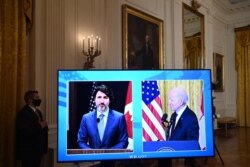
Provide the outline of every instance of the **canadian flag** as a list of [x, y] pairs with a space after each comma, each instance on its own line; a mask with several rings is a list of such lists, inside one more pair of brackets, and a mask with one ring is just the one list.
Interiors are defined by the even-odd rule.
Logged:
[[126, 99], [126, 103], [124, 111], [124, 113], [126, 121], [128, 134], [129, 139], [129, 143], [127, 149], [131, 149], [132, 151], [133, 147], [133, 130], [132, 121], [133, 117], [132, 108], [132, 85], [131, 81], [130, 81], [128, 86]]
[[201, 95], [201, 102], [200, 109], [199, 124], [200, 129], [199, 132], [199, 142], [201, 149], [201, 150], [205, 150], [206, 148], [206, 143], [205, 128], [205, 119], [204, 106], [204, 102], [203, 91], [200, 92], [202, 92]]

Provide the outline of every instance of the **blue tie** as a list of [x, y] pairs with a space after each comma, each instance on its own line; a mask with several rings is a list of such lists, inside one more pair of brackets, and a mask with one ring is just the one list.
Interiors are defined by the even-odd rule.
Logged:
[[98, 130], [101, 141], [103, 139], [104, 129], [105, 131], [104, 117], [106, 115], [102, 114], [98, 116], [100, 117], [99, 118], [100, 120], [98, 124]]

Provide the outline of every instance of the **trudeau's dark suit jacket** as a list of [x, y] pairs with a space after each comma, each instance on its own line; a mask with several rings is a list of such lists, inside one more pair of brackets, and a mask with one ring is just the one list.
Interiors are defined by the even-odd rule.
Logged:
[[199, 139], [199, 126], [197, 118], [194, 112], [188, 107], [186, 107], [186, 108], [182, 114], [170, 136], [169, 140], [194, 140], [198, 141]]
[[105, 149], [109, 148], [114, 149], [122, 149], [127, 147], [128, 143], [128, 137], [126, 124], [124, 114], [118, 112], [110, 109], [103, 137], [103, 140], [101, 141], [99, 136], [97, 123], [97, 111], [90, 112], [84, 115], [83, 115], [78, 133], [78, 138], [77, 142], [78, 142], [80, 148], [87, 149]]
[[[16, 122], [16, 151], [17, 159], [26, 161], [28, 159], [32, 159], [33, 161], [37, 161], [39, 162], [43, 154], [47, 152], [48, 142], [48, 128], [42, 128], [39, 123], [39, 118], [37, 114], [27, 105], [25, 105], [17, 115]], [[42, 119], [43, 120], [42, 116], [41, 111], [37, 110], [41, 120]]]

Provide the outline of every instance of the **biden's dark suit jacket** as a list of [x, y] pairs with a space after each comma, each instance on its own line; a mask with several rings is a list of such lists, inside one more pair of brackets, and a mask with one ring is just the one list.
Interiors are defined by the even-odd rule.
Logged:
[[97, 111], [90, 112], [84, 115], [83, 115], [78, 133], [78, 137], [77, 141], [80, 148], [87, 149], [109, 149], [107, 148], [114, 149], [122, 149], [127, 147], [128, 143], [128, 137], [126, 124], [124, 114], [121, 113], [111, 109], [110, 108], [109, 113], [107, 120], [106, 126], [103, 137], [103, 140], [101, 141], [99, 136], [97, 124], [98, 124], [97, 117]]
[[194, 140], [198, 141], [199, 139], [199, 126], [197, 118], [194, 112], [188, 107], [186, 107], [186, 108], [182, 114], [170, 136], [169, 140]]

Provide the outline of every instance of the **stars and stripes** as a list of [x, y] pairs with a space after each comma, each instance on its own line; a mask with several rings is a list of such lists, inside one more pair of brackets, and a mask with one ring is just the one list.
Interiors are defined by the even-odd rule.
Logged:
[[161, 118], [163, 114], [162, 110], [162, 106], [159, 89], [156, 81], [143, 81], [142, 84], [142, 118], [143, 136], [143, 140], [146, 141], [154, 141], [165, 140], [165, 132], [163, 127], [161, 123]]
[[96, 89], [97, 85], [95, 81], [94, 83], [93, 81], [92, 88], [91, 94], [92, 93], [90, 98], [89, 107], [89, 111], [94, 111], [96, 109], [95, 100], [94, 93]]

